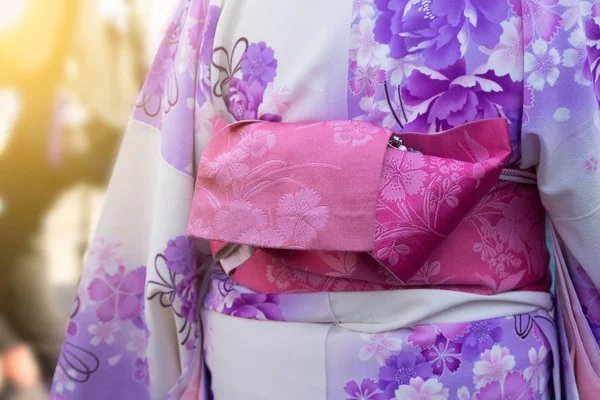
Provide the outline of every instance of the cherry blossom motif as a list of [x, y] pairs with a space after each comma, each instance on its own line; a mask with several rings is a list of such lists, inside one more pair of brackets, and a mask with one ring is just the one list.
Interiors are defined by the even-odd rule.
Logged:
[[513, 371], [508, 373], [505, 379], [501, 380], [497, 380], [489, 383], [478, 391], [474, 396], [474, 400], [494, 400], [498, 399], [523, 400], [534, 400], [533, 388], [526, 388], [527, 383], [520, 371]]
[[291, 99], [291, 91], [282, 86], [281, 86], [274, 82], [270, 82], [267, 86], [264, 94], [263, 101], [259, 107], [258, 112], [259, 115], [272, 114], [277, 115], [281, 115], [288, 110]]
[[352, 27], [351, 42], [350, 48], [353, 53], [356, 54], [355, 59], [359, 65], [364, 66], [368, 64], [372, 59], [379, 60], [383, 59], [386, 55], [388, 51], [388, 47], [379, 43], [375, 39], [373, 31], [375, 24], [374, 20], [367, 18], [362, 18], [360, 22]]
[[126, 345], [126, 349], [134, 353], [139, 357], [143, 357], [147, 352], [148, 340], [144, 331], [140, 330], [135, 330], [130, 333], [130, 339]]
[[277, 248], [283, 243], [283, 239], [281, 235], [275, 228], [271, 227], [267, 227], [263, 229], [251, 229], [243, 233], [240, 237], [240, 241], [253, 245], [260, 247], [267, 248]]
[[571, 68], [575, 68], [575, 81], [583, 86], [587, 86], [591, 85], [591, 75], [587, 51], [585, 34], [582, 28], [577, 28], [570, 34], [569, 41], [572, 47], [567, 49], [563, 52], [562, 63], [563, 66]]
[[457, 399], [460, 400], [471, 400], [471, 396], [469, 391], [467, 387], [466, 386], [462, 386], [457, 392]]
[[386, 69], [388, 71], [389, 83], [394, 86], [401, 85], [404, 81], [404, 79], [410, 75], [413, 69], [415, 69], [419, 58], [417, 55], [409, 54], [399, 59], [389, 58], [385, 61], [387, 62]]
[[[275, 135], [271, 131], [263, 129], [253, 129], [250, 133], [246, 134], [240, 142], [238, 146], [243, 149], [244, 153], [251, 157], [261, 157], [265, 155], [267, 151], [271, 149], [275, 144]], [[261, 125], [253, 125], [259, 128]]]
[[449, 390], [443, 387], [443, 384], [435, 378], [431, 378], [426, 381], [419, 377], [411, 379], [409, 385], [402, 385], [395, 391], [396, 399], [409, 400], [444, 400], [449, 398]]
[[346, 382], [344, 387], [344, 391], [351, 397], [348, 397], [344, 400], [385, 400], [384, 394], [379, 391], [377, 386], [376, 381], [370, 378], [364, 378], [359, 386], [357, 382], [353, 380]]
[[383, 183], [380, 187], [380, 193], [385, 200], [394, 200], [398, 202], [405, 200], [407, 194], [412, 195], [416, 194], [424, 187], [425, 181], [428, 175], [423, 169], [425, 166], [424, 158], [420, 155], [402, 151], [388, 152], [384, 162], [382, 174]]
[[351, 143], [353, 147], [358, 147], [372, 140], [375, 133], [379, 132], [380, 128], [376, 126], [368, 125], [359, 121], [341, 121], [337, 122], [329, 122], [328, 125], [332, 127], [334, 131], [334, 141], [338, 144], [346, 144]]
[[524, 71], [529, 74], [526, 82], [534, 89], [539, 91], [544, 89], [546, 82], [551, 86], [555, 85], [560, 74], [559, 66], [561, 59], [559, 52], [556, 48], [548, 49], [548, 43], [538, 39], [531, 45], [534, 54], [527, 52], [524, 57]]
[[523, 65], [524, 51], [522, 33], [522, 20], [515, 17], [501, 23], [503, 30], [500, 40], [494, 49], [489, 52], [490, 54], [487, 65], [489, 69], [493, 70], [497, 76], [504, 76], [508, 74], [514, 82], [523, 80]]
[[237, 240], [242, 234], [251, 229], [260, 229], [264, 227], [266, 223], [266, 217], [263, 211], [254, 207], [249, 201], [243, 200], [236, 200], [229, 203], [227, 209], [220, 209], [215, 218], [215, 227], [228, 238], [232, 240]]
[[561, 16], [563, 20], [563, 28], [568, 31], [572, 29], [576, 24], [580, 20], [590, 15], [592, 10], [592, 5], [589, 1], [585, 0], [559, 0], [559, 4], [563, 6], [568, 7]]
[[301, 246], [306, 245], [315, 239], [318, 231], [324, 229], [327, 223], [329, 210], [327, 206], [319, 206], [321, 199], [319, 195], [312, 189], [302, 189], [293, 194], [289, 193], [285, 195], [279, 200], [277, 210], [277, 222], [279, 230], [285, 238]]
[[365, 66], [361, 66], [356, 62], [351, 62], [350, 67], [355, 76], [349, 80], [349, 89], [354, 95], [358, 95], [364, 92], [369, 97], [373, 97], [375, 94], [377, 85], [383, 85], [386, 79], [386, 71], [382, 69], [379, 65], [369, 63]]
[[462, 344], [450, 341], [442, 335], [439, 335], [434, 345], [423, 350], [422, 353], [426, 360], [429, 361], [433, 368], [433, 374], [438, 376], [442, 375], [445, 369], [453, 373], [459, 369], [462, 363], [461, 358]]
[[361, 18], [365, 18], [373, 16], [374, 12], [373, 5], [373, 0], [353, 0], [353, 19], [357, 18], [360, 15]]
[[382, 126], [386, 128], [392, 128], [397, 122], [392, 118], [393, 123], [389, 124], [384, 123], [384, 121], [388, 115], [392, 115], [389, 110], [389, 106], [386, 101], [374, 101], [374, 97], [363, 96], [359, 103], [360, 108], [364, 112], [354, 119], [358, 120], [370, 122], [378, 126]]
[[473, 371], [474, 375], [473, 379], [477, 389], [480, 388], [491, 382], [504, 380], [507, 375], [515, 366], [515, 358], [510, 354], [510, 350], [495, 343], [491, 350], [485, 350], [481, 355], [481, 360], [476, 362], [475, 362]]
[[385, 365], [385, 361], [390, 357], [392, 351], [398, 351], [401, 349], [402, 343], [401, 339], [388, 336], [390, 333], [369, 334], [361, 333], [360, 335], [361, 339], [367, 342], [360, 350], [358, 354], [359, 359], [366, 361], [370, 360], [375, 354], [375, 358], [380, 365]]
[[538, 352], [533, 347], [529, 350], [528, 354], [531, 365], [524, 370], [524, 375], [527, 381], [531, 381], [531, 387], [540, 393], [545, 392], [547, 388], [549, 371], [548, 370], [548, 351], [546, 347], [542, 345]]
[[450, 341], [454, 341], [464, 336], [469, 331], [470, 323], [464, 323], [442, 324], [434, 325], [430, 324], [426, 325], [418, 325], [412, 328], [413, 332], [408, 337], [409, 342], [417, 346], [425, 347], [429, 347], [434, 345], [438, 338], [438, 335], [442, 335]]
[[117, 272], [119, 266], [123, 264], [124, 260], [124, 250], [123, 243], [117, 240], [113, 240], [106, 237], [97, 237], [93, 242], [88, 253], [87, 264], [89, 266], [94, 270], [98, 270], [103, 271], [109, 274], [113, 274]]
[[62, 394], [66, 393], [65, 390], [70, 392], [74, 391], [76, 387], [75, 382], [68, 376], [77, 376], [77, 372], [73, 369], [69, 369], [68, 374], [64, 372], [62, 368], [58, 367], [56, 370], [54, 378], [54, 392], [62, 395]]
[[90, 301], [100, 303], [96, 310], [96, 314], [99, 320], [103, 322], [111, 321], [115, 319], [123, 320], [131, 320], [139, 317], [142, 310], [142, 300], [139, 295], [144, 293], [145, 277], [145, 268], [141, 267], [126, 273], [125, 268], [121, 265], [117, 272], [112, 275], [106, 274], [104, 279], [96, 278], [91, 282], [87, 289]]
[[596, 157], [592, 156], [585, 162], [586, 172], [589, 174], [596, 172], [598, 169], [598, 160]]
[[247, 158], [247, 154], [242, 149], [238, 148], [237, 149], [229, 152], [223, 153], [216, 157], [215, 161], [204, 161], [203, 166], [208, 177], [215, 178], [220, 185], [226, 186], [243, 179], [250, 173], [250, 167], [246, 164], [242, 162]]
[[115, 323], [110, 322], [106, 323], [100, 323], [96, 325], [92, 324], [88, 326], [88, 332], [94, 336], [90, 342], [92, 345], [96, 346], [103, 342], [107, 344], [112, 344], [115, 340], [114, 334], [119, 331], [119, 325]]
[[537, 34], [543, 41], [548, 42], [552, 41], [563, 21], [560, 15], [551, 9], [560, 1], [558, 0], [508, 0], [515, 14], [523, 18], [523, 33], [525, 46], [527, 46], [532, 42]]

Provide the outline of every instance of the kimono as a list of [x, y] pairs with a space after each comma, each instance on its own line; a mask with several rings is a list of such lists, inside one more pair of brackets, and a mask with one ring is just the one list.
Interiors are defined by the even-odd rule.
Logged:
[[106, 203], [86, 263], [52, 387], [52, 399], [399, 399], [589, 399], [600, 389], [600, 269], [599, 77], [600, 43], [600, 2], [581, 0], [355, 0], [286, 2], [271, 0], [182, 0], [164, 37], [135, 106], [109, 186]]

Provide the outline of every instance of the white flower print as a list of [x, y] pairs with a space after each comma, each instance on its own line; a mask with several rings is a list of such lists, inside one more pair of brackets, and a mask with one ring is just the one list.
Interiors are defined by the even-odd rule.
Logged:
[[130, 339], [126, 346], [126, 349], [134, 353], [139, 357], [142, 358], [146, 353], [148, 343], [145, 332], [141, 330], [135, 330], [130, 333]]
[[357, 63], [361, 66], [366, 66], [373, 58], [376, 60], [383, 60], [388, 52], [387, 46], [380, 44], [375, 40], [373, 31], [375, 24], [374, 20], [367, 18], [362, 18], [360, 22], [352, 27], [351, 42], [350, 48], [355, 52]]
[[218, 230], [231, 240], [236, 240], [244, 233], [252, 229], [260, 229], [264, 227], [266, 223], [266, 217], [262, 210], [253, 207], [251, 203], [244, 200], [236, 200], [229, 203], [227, 209], [223, 209], [218, 212], [215, 218], [215, 225]]
[[552, 48], [548, 51], [548, 43], [541, 39], [537, 39], [532, 45], [533, 53], [525, 53], [524, 60], [524, 64], [525, 72], [529, 74], [527, 82], [534, 90], [543, 90], [547, 82], [552, 87], [556, 82], [560, 74], [558, 67], [561, 60], [560, 54], [556, 48]]
[[449, 395], [448, 389], [443, 387], [443, 384], [435, 378], [432, 378], [425, 381], [420, 377], [415, 378], [411, 378], [409, 385], [400, 385], [398, 389], [395, 392], [396, 399], [409, 400], [443, 400], [448, 399]]
[[469, 391], [467, 387], [466, 386], [462, 386], [457, 392], [457, 396], [458, 400], [471, 400], [471, 396]]
[[244, 179], [250, 173], [250, 167], [242, 161], [247, 157], [245, 152], [239, 148], [229, 152], [223, 153], [216, 157], [215, 161], [204, 161], [203, 164], [207, 175], [211, 178], [215, 178], [220, 185], [229, 185], [234, 182]]
[[542, 394], [547, 389], [548, 377], [548, 351], [545, 346], [541, 346], [538, 352], [533, 348], [530, 349], [528, 353], [529, 359], [531, 366], [525, 369], [524, 375], [527, 381], [531, 380], [531, 385], [534, 390]]
[[488, 68], [492, 70], [499, 76], [509, 75], [513, 81], [521, 81], [523, 78], [523, 59], [524, 55], [522, 33], [522, 20], [515, 17], [501, 23], [503, 31], [499, 42], [492, 51], [488, 59]]
[[[275, 135], [271, 131], [263, 129], [253, 129], [244, 136], [239, 145], [248, 156], [257, 157], [261, 157], [265, 155], [267, 151], [271, 149], [275, 144]], [[255, 128], [261, 125], [254, 125]]]
[[353, 19], [356, 19], [360, 15], [361, 18], [371, 17], [374, 13], [373, 4], [373, 0], [353, 0]]
[[389, 79], [389, 83], [395, 87], [402, 84], [405, 78], [409, 76], [416, 67], [415, 63], [418, 62], [418, 56], [409, 54], [401, 59], [388, 58], [387, 63], [387, 68]]
[[118, 270], [120, 265], [124, 264], [124, 250], [123, 243], [117, 240], [113, 240], [106, 237], [97, 237], [91, 245], [88, 255], [88, 264], [94, 270], [102, 269], [109, 274], [115, 274]]
[[319, 205], [321, 198], [313, 189], [302, 189], [293, 194], [290, 193], [285, 195], [279, 200], [277, 210], [279, 230], [287, 240], [291, 240], [302, 246], [308, 244], [316, 238], [317, 232], [325, 228], [328, 218], [328, 207]]
[[272, 114], [281, 115], [289, 108], [289, 104], [291, 100], [291, 91], [283, 86], [276, 85], [274, 82], [270, 82], [267, 86], [263, 97], [263, 101], [259, 107], [258, 111], [258, 115], [262, 115], [270, 113]]
[[103, 342], [107, 344], [112, 344], [115, 340], [114, 334], [120, 330], [119, 325], [112, 322], [106, 323], [99, 323], [98, 325], [92, 324], [88, 327], [88, 332], [94, 336], [90, 342], [92, 345], [96, 346]]
[[495, 344], [492, 348], [484, 351], [481, 355], [481, 360], [476, 362], [475, 362], [473, 371], [474, 373], [474, 378], [473, 378], [476, 388], [480, 388], [491, 382], [498, 381], [502, 381], [506, 376], [515, 366], [515, 358], [510, 353], [508, 348]]
[[571, 34], [569, 38], [569, 42], [573, 47], [564, 50], [562, 64], [566, 67], [575, 67], [575, 81], [583, 86], [587, 86], [591, 85], [591, 81], [586, 75], [586, 69], [589, 68], [585, 65], [587, 59], [586, 40], [584, 32], [582, 28], [576, 28]]
[[360, 350], [358, 354], [359, 359], [366, 361], [370, 360], [375, 354], [375, 358], [380, 365], [385, 365], [385, 362], [389, 357], [392, 351], [397, 351], [401, 350], [402, 343], [401, 339], [390, 337], [388, 333], [370, 334], [361, 333], [360, 335], [361, 339], [367, 342]]
[[584, 17], [591, 15], [592, 4], [585, 0], [559, 0], [559, 4], [563, 6], [568, 7], [562, 14], [563, 24], [563, 28], [568, 31], [574, 27], [576, 23]]
[[67, 375], [59, 365], [56, 370], [54, 381], [54, 391], [59, 394], [65, 393], [65, 389], [68, 391], [73, 392], [76, 386], [75, 383], [69, 376], [76, 376], [77, 374], [74, 369], [70, 369]]
[[346, 144], [351, 143], [353, 147], [358, 147], [367, 143], [373, 139], [372, 135], [378, 132], [381, 129], [358, 121], [341, 121], [339, 122], [331, 122], [327, 124], [333, 128], [334, 132], [334, 141], [338, 144]]
[[553, 115], [553, 119], [560, 122], [568, 121], [570, 118], [570, 109], [564, 107], [560, 107], [555, 110], [555, 111]]

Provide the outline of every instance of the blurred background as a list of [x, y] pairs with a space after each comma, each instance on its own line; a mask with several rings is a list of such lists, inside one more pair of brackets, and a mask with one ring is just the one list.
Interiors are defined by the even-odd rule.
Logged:
[[46, 388], [54, 370], [86, 250], [103, 202], [103, 195], [124, 129], [151, 60], [178, 0], [0, 0], [0, 399], [47, 399]]

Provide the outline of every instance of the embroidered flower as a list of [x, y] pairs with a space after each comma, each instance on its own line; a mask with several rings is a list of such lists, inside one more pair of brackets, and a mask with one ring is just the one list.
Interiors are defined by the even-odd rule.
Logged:
[[548, 43], [538, 38], [532, 45], [533, 53], [525, 53], [524, 60], [524, 66], [525, 72], [529, 74], [527, 78], [527, 82], [534, 90], [543, 90], [547, 82], [552, 87], [556, 83], [560, 74], [559, 66], [561, 58], [557, 48], [548, 49]]
[[[276, 139], [274, 134], [271, 131], [263, 129], [253, 129], [250, 133], [246, 134], [240, 142], [239, 147], [243, 149], [248, 156], [257, 157], [261, 157], [265, 155], [267, 151], [271, 149], [275, 144]], [[259, 124], [258, 128], [260, 128]]]
[[99, 304], [96, 310], [96, 314], [99, 320], [103, 322], [111, 321], [115, 319], [123, 320], [131, 320], [137, 318], [140, 314], [142, 310], [142, 300], [144, 291], [145, 279], [145, 268], [141, 267], [126, 273], [124, 267], [120, 266], [117, 272], [112, 275], [106, 274], [103, 279], [97, 278], [93, 279], [87, 289], [90, 300]]
[[368, 378], [364, 378], [359, 385], [356, 381], [353, 380], [347, 381], [344, 387], [345, 392], [350, 396], [345, 399], [348, 400], [385, 400], [383, 393], [379, 392], [375, 380]]
[[427, 361], [429, 361], [433, 368], [433, 374], [438, 376], [442, 375], [445, 369], [453, 373], [457, 371], [461, 365], [462, 362], [460, 356], [462, 349], [462, 344], [450, 341], [442, 335], [438, 335], [437, 339], [433, 346], [427, 348], [422, 351], [422, 354]]
[[355, 62], [351, 62], [350, 67], [355, 76], [349, 80], [349, 86], [350, 90], [354, 95], [358, 95], [364, 92], [369, 97], [373, 97], [375, 94], [377, 85], [383, 85], [386, 78], [386, 71], [382, 69], [379, 65], [373, 65], [369, 63], [364, 67]]
[[382, 174], [382, 182], [379, 189], [383, 198], [387, 200], [393, 200], [399, 202], [405, 200], [407, 194], [414, 195], [420, 192], [424, 186], [428, 174], [423, 169], [425, 166], [424, 158], [417, 154], [410, 154], [407, 152], [398, 151], [400, 152], [388, 152], [384, 162]]
[[503, 332], [498, 320], [493, 319], [491, 320], [472, 322], [463, 340], [463, 351], [462, 353], [465, 360], [474, 361], [484, 350], [492, 348], [495, 343], [499, 343], [503, 337]]
[[493, 70], [497, 76], [504, 76], [508, 74], [514, 82], [523, 80], [523, 65], [524, 51], [522, 35], [522, 20], [515, 17], [501, 23], [503, 30], [499, 43], [496, 46], [490, 53], [488, 60], [488, 68]]
[[385, 365], [386, 360], [389, 358], [392, 351], [398, 351], [401, 349], [402, 341], [398, 338], [390, 337], [389, 333], [370, 334], [362, 333], [360, 335], [361, 339], [367, 342], [360, 350], [358, 354], [359, 359], [366, 361], [370, 360], [375, 354], [375, 358], [380, 365]]
[[400, 385], [408, 385], [413, 378], [422, 378], [426, 379], [432, 376], [432, 366], [426, 361], [422, 355], [407, 351], [405, 351], [396, 355], [390, 356], [386, 361], [385, 365], [379, 368], [379, 376], [378, 387], [383, 390], [386, 395], [386, 399], [390, 399], [394, 397], [394, 393]]
[[375, 23], [372, 19], [366, 18], [362, 18], [360, 22], [352, 27], [351, 42], [350, 48], [355, 55], [356, 53], [355, 59], [359, 65], [364, 66], [368, 64], [373, 59], [380, 60], [384, 59], [388, 51], [387, 46], [383, 45], [375, 40], [373, 31]]
[[475, 362], [473, 371], [474, 375], [473, 379], [477, 389], [480, 388], [491, 382], [504, 380], [506, 376], [515, 366], [515, 358], [510, 353], [509, 348], [494, 344], [491, 350], [485, 350], [481, 355], [481, 360], [476, 362]]
[[395, 392], [396, 399], [409, 400], [443, 400], [448, 399], [449, 393], [448, 389], [443, 387], [443, 384], [434, 378], [424, 381], [421, 377], [411, 379], [409, 384], [401, 385]]
[[227, 209], [222, 209], [216, 214], [215, 223], [216, 228], [230, 240], [237, 240], [243, 233], [252, 229], [260, 229], [266, 225], [266, 217], [262, 210], [253, 207], [251, 203], [245, 200], [234, 200], [228, 204]]
[[164, 253], [166, 260], [167, 267], [173, 272], [179, 274], [186, 274], [191, 271], [196, 269], [197, 257], [198, 251], [197, 251], [194, 238], [185, 236], [180, 236], [173, 240], [169, 240]]
[[280, 231], [286, 239], [294, 242], [301, 246], [306, 245], [313, 241], [317, 237], [317, 232], [325, 228], [328, 218], [328, 207], [319, 205], [321, 198], [313, 189], [302, 189], [293, 194], [291, 193], [285, 195], [279, 200], [277, 210], [277, 223]]
[[351, 143], [353, 147], [358, 147], [372, 140], [373, 139], [373, 135], [380, 131], [380, 128], [360, 121], [341, 121], [337, 122], [331, 122], [327, 125], [333, 127], [334, 132], [334, 141], [338, 144], [346, 144]]
[[142, 382], [147, 386], [148, 386], [150, 382], [150, 378], [148, 360], [145, 358], [137, 358], [134, 363], [134, 377], [137, 381]]
[[244, 151], [238, 148], [238, 149], [218, 155], [214, 161], [210, 161], [204, 160], [203, 165], [205, 172], [209, 178], [215, 178], [220, 185], [226, 186], [243, 179], [250, 173], [250, 167], [242, 161], [248, 156]]
[[123, 243], [117, 240], [113, 240], [106, 237], [97, 237], [93, 242], [88, 253], [88, 265], [92, 267], [94, 270], [99, 269], [109, 274], [113, 274], [118, 271], [119, 266], [123, 264], [124, 260], [124, 252]]
[[592, 156], [585, 162], [586, 171], [588, 174], [596, 172], [598, 169], [598, 160], [596, 157]]
[[277, 59], [275, 59], [273, 49], [267, 46], [265, 42], [260, 42], [257, 44], [250, 44], [247, 50], [242, 57], [241, 62], [241, 70], [243, 75], [243, 79], [250, 84], [257, 82], [261, 83], [264, 87], [268, 83], [273, 81], [275, 77], [278, 64]]
[[119, 331], [119, 325], [115, 323], [110, 322], [106, 323], [100, 323], [96, 325], [92, 324], [88, 326], [88, 332], [94, 336], [90, 342], [92, 345], [96, 346], [103, 342], [107, 344], [112, 344], [115, 340], [114, 334]]
[[520, 372], [516, 371], [512, 371], [502, 380], [497, 380], [489, 383], [478, 391], [474, 396], [474, 400], [510, 399], [511, 400], [534, 400], [533, 388], [526, 388], [526, 380]]
[[524, 376], [528, 382], [531, 380], [531, 386], [534, 390], [541, 393], [545, 392], [547, 388], [549, 369], [548, 350], [543, 344], [537, 353], [534, 348], [530, 348], [528, 354], [531, 365], [524, 370]]

